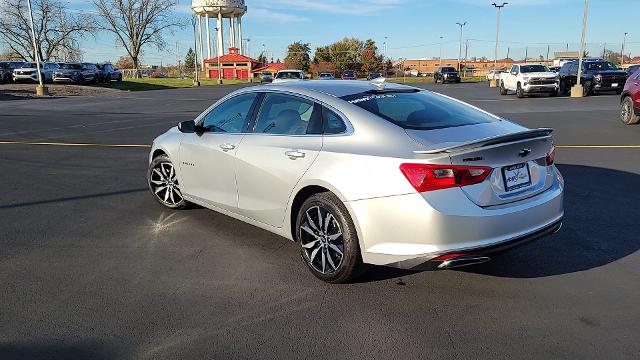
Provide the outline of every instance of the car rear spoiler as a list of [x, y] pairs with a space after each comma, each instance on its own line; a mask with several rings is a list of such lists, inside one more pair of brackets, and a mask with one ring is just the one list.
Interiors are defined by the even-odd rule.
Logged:
[[436, 144], [434, 148], [424, 150], [414, 151], [415, 154], [432, 154], [457, 152], [470, 149], [489, 146], [499, 144], [537, 138], [548, 137], [554, 130], [550, 128], [540, 128], [514, 133], [484, 138], [464, 143], [446, 143]]

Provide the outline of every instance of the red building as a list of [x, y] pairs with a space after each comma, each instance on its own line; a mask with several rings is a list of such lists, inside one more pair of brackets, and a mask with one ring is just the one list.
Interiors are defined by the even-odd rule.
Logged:
[[251, 78], [259, 77], [263, 72], [270, 72], [273, 76], [278, 71], [284, 69], [284, 64], [279, 62], [275, 63], [262, 63], [257, 60], [244, 55], [240, 54], [238, 48], [233, 47], [229, 49], [229, 53], [215, 58], [205, 60], [205, 76], [212, 79], [218, 79], [218, 73], [221, 69], [223, 79], [239, 79], [248, 80]]

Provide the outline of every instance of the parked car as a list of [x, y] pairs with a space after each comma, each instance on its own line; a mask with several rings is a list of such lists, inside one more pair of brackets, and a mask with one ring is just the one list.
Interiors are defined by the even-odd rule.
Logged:
[[343, 80], [357, 80], [357, 75], [355, 71], [351, 70], [347, 70], [343, 71], [341, 78]]
[[95, 65], [93, 67], [87, 66], [87, 63], [65, 63], [54, 73], [53, 82], [56, 83], [74, 83], [80, 85], [87, 83], [96, 82], [98, 81], [98, 74]]
[[504, 72], [504, 70], [499, 70], [499, 69], [497, 70], [491, 70], [487, 73], [486, 77], [487, 81], [490, 81], [494, 79], [497, 81], [500, 77], [500, 74]]
[[[607, 61], [599, 59], [591, 60], [583, 60], [581, 82], [584, 96], [605, 91], [614, 91], [618, 94], [622, 93], [627, 76], [625, 71], [618, 70], [616, 66]], [[559, 71], [559, 88], [561, 93], [566, 93], [577, 83], [578, 61], [565, 63]]]
[[117, 81], [121, 81], [123, 76], [120, 70], [109, 63], [105, 63], [101, 64], [97, 64], [96, 66], [99, 72], [99, 82], [110, 82], [113, 80]]
[[319, 73], [318, 78], [320, 80], [333, 80], [335, 79], [335, 75], [333, 73], [325, 72], [321, 72], [323, 73]]
[[[13, 82], [21, 82], [25, 81], [34, 82], [39, 82], [38, 76], [37, 65], [35, 62], [28, 62], [23, 64], [18, 68], [14, 69], [13, 74]], [[58, 69], [57, 63], [49, 62], [40, 62], [40, 71], [42, 78], [42, 82], [48, 82], [52, 81], [53, 77], [53, 73]]]
[[490, 260], [488, 252], [553, 233], [560, 228], [563, 215], [564, 180], [554, 164], [554, 150], [551, 129], [532, 130], [438, 93], [403, 85], [365, 82], [299, 81], [276, 85], [264, 85], [240, 89], [226, 96], [192, 120], [182, 122], [154, 140], [149, 156], [148, 181], [151, 196], [166, 208], [181, 209], [192, 203], [209, 208], [295, 241], [308, 268], [318, 279], [335, 283], [350, 281], [361, 274], [367, 264], [412, 268], [426, 263], [440, 269], [480, 263]]
[[435, 83], [442, 82], [442, 84], [447, 82], [451, 82], [460, 83], [461, 79], [457, 70], [453, 67], [439, 67], [434, 74], [434, 79]]
[[499, 80], [499, 90], [501, 95], [507, 95], [509, 91], [514, 91], [518, 98], [522, 98], [529, 94], [536, 93], [545, 93], [554, 98], [558, 93], [558, 76], [555, 72], [550, 71], [548, 67], [542, 64], [534, 63], [513, 64], [510, 71], [501, 74]]
[[299, 70], [282, 70], [278, 71], [274, 80], [273, 79], [273, 83], [279, 83], [295, 81], [300, 81], [305, 80], [305, 76], [303, 71]]
[[367, 76], [367, 80], [372, 80], [374, 79], [383, 77], [381, 73], [379, 72], [369, 72]]
[[627, 78], [631, 76], [633, 74], [638, 70], [640, 69], [640, 64], [636, 65], [632, 65], [627, 68], [626, 73]]
[[628, 77], [621, 95], [620, 102], [621, 107], [620, 114], [622, 122], [628, 125], [636, 124], [640, 122], [640, 68]]
[[13, 81], [13, 71], [17, 68], [21, 67], [24, 63], [20, 61], [0, 61], [0, 83], [8, 83]]
[[263, 83], [269, 83], [273, 82], [273, 76], [271, 72], [263, 72], [260, 76], [260, 82]]

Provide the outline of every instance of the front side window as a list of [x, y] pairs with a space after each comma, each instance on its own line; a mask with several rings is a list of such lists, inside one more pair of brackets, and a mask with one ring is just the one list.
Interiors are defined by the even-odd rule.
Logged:
[[253, 103], [258, 93], [249, 93], [232, 97], [216, 107], [207, 114], [204, 118], [201, 125], [206, 131], [215, 132], [240, 133], [243, 129], [245, 123], [249, 115]]
[[371, 93], [365, 92], [342, 97], [342, 99], [368, 111], [405, 129], [428, 130], [493, 122], [498, 120], [489, 114], [457, 101], [438, 94], [426, 91], [407, 92], [397, 91], [399, 92]]
[[513, 74], [517, 74], [517, 66], [515, 65], [513, 65], [510, 71]]
[[317, 124], [321, 123], [318, 108], [313, 101], [302, 98], [284, 94], [268, 93], [265, 97], [257, 118], [254, 130], [255, 133], [297, 135], [301, 135], [311, 133], [319, 133]]

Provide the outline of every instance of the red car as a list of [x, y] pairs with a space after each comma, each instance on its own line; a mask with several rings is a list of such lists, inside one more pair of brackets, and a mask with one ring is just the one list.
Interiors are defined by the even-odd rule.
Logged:
[[640, 120], [640, 70], [637, 71], [628, 77], [623, 91], [621, 95], [621, 109], [620, 114], [622, 122], [628, 125], [637, 124]]
[[352, 70], [345, 70], [342, 75], [341, 79], [344, 80], [357, 80], [357, 78], [356, 73]]

